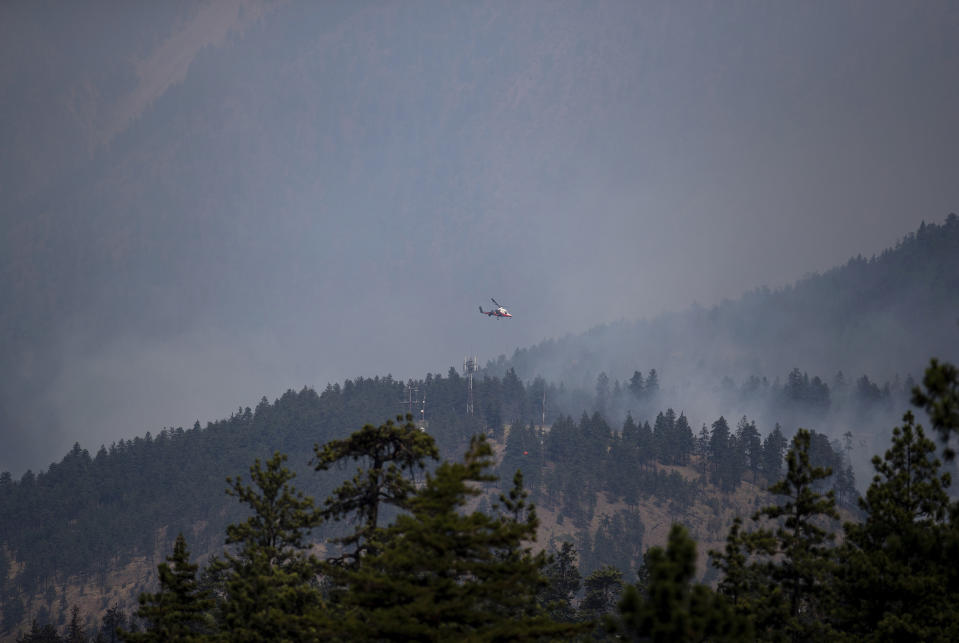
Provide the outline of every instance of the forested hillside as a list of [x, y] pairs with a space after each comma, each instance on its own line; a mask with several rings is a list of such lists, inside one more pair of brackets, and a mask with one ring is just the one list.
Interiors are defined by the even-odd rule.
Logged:
[[[225, 525], [242, 518], [242, 509], [224, 494], [226, 478], [242, 474], [256, 458], [266, 460], [275, 450], [288, 454], [298, 487], [321, 502], [349, 471], [313, 472], [313, 446], [341, 437], [367, 423], [371, 416], [389, 418], [399, 410], [411, 411], [435, 438], [443, 457], [455, 458], [476, 434], [487, 434], [498, 452], [497, 473], [508, 483], [516, 469], [522, 469], [532, 500], [540, 509], [539, 547], [568, 540], [576, 545], [584, 576], [609, 564], [628, 574], [650, 544], [662, 543], [669, 523], [680, 519], [704, 542], [718, 542], [736, 510], [755, 506], [762, 488], [777, 478], [785, 445], [796, 426], [762, 426], [738, 412], [736, 398], [731, 399], [726, 416], [694, 417], [660, 406], [660, 379], [654, 370], [622, 383], [601, 378], [594, 391], [567, 388], [538, 379], [523, 383], [511, 369], [503, 377], [477, 376], [473, 384], [475, 415], [466, 414], [467, 380], [451, 367], [446, 376], [430, 374], [422, 380], [403, 383], [389, 377], [348, 380], [319, 392], [306, 388], [234, 413], [231, 417], [202, 427], [166, 429], [90, 451], [79, 444], [45, 472], [28, 472], [16, 481], [7, 473], [0, 475], [0, 533], [4, 546], [3, 624], [8, 634], [34, 617], [65, 624], [71, 605], [82, 604], [90, 619], [116, 602], [130, 609], [133, 596], [154, 586], [153, 564], [169, 551], [178, 532], [187, 535], [193, 552], [202, 559], [222, 549]], [[852, 394], [830, 397], [828, 384], [795, 371], [786, 377], [786, 384], [753, 393], [775, 398], [794, 414], [820, 417], [831, 404], [854, 404], [865, 414], [903, 404], [904, 391], [886, 386], [851, 387]], [[837, 472], [828, 484], [851, 510], [856, 498], [849, 443], [815, 433], [812, 457]], [[632, 408], [621, 423], [608, 420], [611, 408]], [[321, 539], [339, 533], [336, 526], [324, 525], [316, 534]]]
[[[338, 483], [321, 505], [303, 493], [282, 452], [253, 462], [248, 475], [227, 478], [227, 494], [246, 507], [224, 528], [226, 546], [199, 568], [188, 545], [189, 525], [157, 546], [173, 553], [157, 566], [158, 582], [131, 588], [141, 596], [135, 611], [117, 595], [67, 596], [67, 581], [49, 570], [39, 608], [32, 606], [23, 570], [34, 562], [3, 558], [5, 636], [21, 631], [18, 641], [169, 640], [187, 636], [196, 639], [380, 640], [384, 637], [566, 639], [585, 634], [600, 640], [653, 637], [671, 640], [834, 640], [838, 637], [948, 638], [957, 626], [955, 569], [950, 554], [956, 542], [956, 507], [945, 492], [951, 481], [934, 454], [937, 448], [908, 411], [893, 432], [891, 449], [872, 459], [876, 473], [864, 497], [857, 495], [844, 455], [819, 434], [802, 428], [788, 441], [778, 426], [764, 438], [745, 417], [733, 431], [722, 417], [695, 435], [686, 417], [667, 408], [651, 425], [628, 418], [621, 431], [612, 431], [598, 412], [575, 421], [560, 416], [546, 433], [533, 425], [489, 426], [494, 436], [503, 430], [506, 446], [498, 467], [487, 435], [472, 435], [461, 459], [445, 458], [435, 469], [427, 464], [442, 457], [434, 439], [410, 414], [312, 447], [315, 474], [358, 465], [354, 476]], [[950, 438], [959, 428], [959, 370], [933, 360], [910, 400], [927, 413], [951, 460]], [[94, 464], [87, 453], [75, 448], [58, 468], [14, 483], [4, 475], [3, 508], [29, 523], [25, 502], [62, 468], [79, 465], [81, 474], [123, 456], [105, 453]], [[646, 524], [665, 503], [669, 533], [649, 548]], [[192, 438], [178, 432], [135, 445], [131, 451], [166, 447]], [[543, 523], [569, 520], [580, 532], [542, 534]], [[709, 547], [710, 566], [704, 578], [697, 571], [697, 548]], [[324, 395], [343, 411], [349, 406], [342, 391], [331, 387]], [[286, 404], [317, 401], [306, 392], [287, 396]], [[242, 410], [240, 424], [256, 425], [256, 414]], [[66, 514], [58, 529], [69, 531], [78, 520]], [[493, 472], [506, 474], [518, 464], [510, 485]], [[767, 489], [736, 494], [751, 482]], [[51, 613], [50, 604], [58, 598], [61, 610], [71, 615]], [[263, 403], [256, 413], [269, 417], [271, 405]], [[316, 530], [329, 522], [339, 527], [334, 532]], [[192, 436], [213, 434], [210, 428], [192, 430]], [[11, 549], [29, 551], [22, 541]], [[594, 517], [598, 500], [605, 511]]]
[[[521, 378], [540, 376], [574, 385], [588, 385], [603, 371], [613, 378], [628, 379], [636, 364], [648, 364], [671, 374], [675, 386], [687, 386], [681, 391], [688, 400], [691, 392], [704, 397], [712, 384], [727, 376], [739, 382], [753, 376], [773, 378], [794, 367], [832, 377], [838, 372], [857, 377], [864, 372], [885, 381], [921, 372], [924, 356], [934, 355], [953, 360], [959, 359], [959, 307], [955, 293], [959, 292], [959, 217], [952, 213], [941, 223], [925, 224], [876, 256], [858, 256], [824, 273], [810, 275], [783, 289], [758, 288], [736, 300], [636, 321], [625, 321], [598, 326], [585, 334], [546, 341], [533, 347], [517, 349], [511, 357], [487, 365], [492, 374], [512, 367]], [[762, 284], [764, 275], [756, 274], [755, 283]]]
[[[814, 461], [834, 470], [828, 485], [849, 512], [870, 473], [869, 457], [882, 450], [916, 380], [910, 372], [861, 371], [853, 358], [870, 340], [894, 347], [925, 328], [932, 344], [954, 330], [955, 320], [933, 331], [932, 324], [953, 314], [959, 220], [952, 214], [943, 225], [927, 225], [875, 259], [853, 259], [847, 265], [777, 292], [758, 291], [708, 311], [700, 310], [631, 325], [606, 326], [588, 334], [517, 351], [510, 360], [501, 359], [473, 377], [473, 414], [467, 413], [468, 380], [455, 369], [402, 383], [389, 376], [350, 379], [319, 392], [308, 388], [237, 410], [228, 418], [188, 429], [177, 427], [98, 447], [76, 444], [64, 458], [44, 471], [0, 475], [0, 536], [3, 542], [3, 629], [10, 634], [34, 617], [63, 625], [72, 605], [82, 604], [89, 620], [115, 603], [131, 610], [133, 596], [155, 584], [154, 564], [169, 550], [177, 533], [188, 534], [192, 552], [202, 559], [222, 549], [225, 526], [243, 516], [242, 509], [224, 495], [225, 480], [277, 451], [288, 454], [300, 488], [318, 500], [328, 497], [344, 472], [314, 473], [311, 464], [313, 446], [341, 437], [367, 423], [407, 410], [434, 437], [443, 457], [455, 459], [478, 433], [490, 437], [503, 481], [522, 468], [532, 501], [540, 507], [539, 546], [568, 541], [577, 547], [579, 567], [585, 575], [611, 565], [626, 573], [637, 565], [646, 546], [665, 542], [668, 524], [681, 520], [702, 543], [718, 543], [733, 517], [761, 503], [762, 490], [778, 476], [783, 447], [800, 425], [813, 430], [810, 450]], [[827, 344], [854, 364], [831, 371], [807, 370], [798, 363], [774, 372], [736, 370], [764, 362], [736, 358], [776, 351], [777, 342], [804, 347], [822, 338], [828, 323], [840, 329]], [[600, 370], [612, 342], [621, 347], [615, 363], [624, 364], [634, 345], [641, 351], [653, 341], [664, 349], [617, 371]], [[553, 361], [567, 381], [546, 379], [538, 368]], [[694, 376], [681, 357], [701, 351], [704, 356]], [[315, 534], [321, 539], [337, 535], [338, 526], [326, 524]], [[722, 357], [734, 366], [725, 375], [710, 368]], [[908, 317], [901, 300], [928, 314]], [[816, 364], [817, 348], [797, 352]], [[851, 354], [835, 344], [862, 344]], [[746, 337], [759, 348], [747, 352]]]
[[[959, 641], [959, 498], [953, 488], [959, 407], [959, 214], [959, 83], [959, 2], [718, 3], [555, 0], [440, 2], [221, 0], [76, 4], [20, 1], [0, 5], [0, 643], [223, 641]], [[479, 314], [494, 296], [510, 307], [508, 319]]]

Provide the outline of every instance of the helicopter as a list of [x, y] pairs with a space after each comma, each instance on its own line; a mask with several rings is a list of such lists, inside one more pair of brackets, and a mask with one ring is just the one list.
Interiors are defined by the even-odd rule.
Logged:
[[488, 311], [484, 311], [480, 305], [479, 311], [489, 317], [500, 317], [511, 318], [512, 316], [505, 307], [499, 304], [495, 299], [491, 298], [491, 300], [496, 307]]

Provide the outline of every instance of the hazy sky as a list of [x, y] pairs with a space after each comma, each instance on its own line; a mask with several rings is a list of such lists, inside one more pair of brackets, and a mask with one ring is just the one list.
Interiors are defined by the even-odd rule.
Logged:
[[[251, 1], [201, 3], [188, 9], [91, 3], [74, 15], [46, 3], [12, 2], [0, 8], [0, 187], [3, 287], [8, 288], [0, 417], [0, 470], [41, 469], [77, 441], [87, 448], [170, 426], [217, 419], [286, 389], [389, 373], [405, 379], [460, 366], [466, 352], [486, 359], [597, 324], [720, 302], [760, 285], [778, 287], [856, 256], [878, 253], [926, 221], [940, 221], [959, 207], [959, 5], [953, 2], [695, 2], [264, 4]], [[478, 314], [491, 296], [509, 306], [515, 318], [497, 321]]]

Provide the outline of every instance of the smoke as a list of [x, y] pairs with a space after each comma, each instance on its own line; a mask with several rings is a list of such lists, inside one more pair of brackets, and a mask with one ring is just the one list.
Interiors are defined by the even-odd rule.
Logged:
[[[7, 299], [0, 315], [0, 469], [40, 468], [77, 442], [87, 448], [165, 426], [206, 422], [291, 388], [363, 376], [423, 377], [477, 354], [483, 362], [524, 348], [531, 361], [540, 341], [569, 342], [571, 352], [534, 368], [561, 378], [628, 377], [634, 368], [655, 368], [689, 386], [709, 386], [722, 377], [785, 374], [793, 365], [822, 375], [847, 365], [832, 359], [837, 345], [859, 352], [864, 372], [881, 374], [890, 367], [865, 337], [900, 337], [898, 317], [873, 316], [881, 334], [848, 329], [826, 346], [795, 333], [759, 352], [747, 350], [750, 332], [769, 337], [790, 312], [759, 319], [737, 339], [722, 335], [722, 302], [763, 284], [776, 289], [801, 276], [892, 245], [925, 218], [939, 218], [956, 207], [959, 93], [954, 82], [959, 12], [953, 7], [871, 3], [867, 20], [855, 5], [718, 8], [624, 2], [369, 6], [239, 2], [211, 8], [86, 8], [78, 16], [24, 3], [0, 7], [0, 81], [6, 100], [0, 108], [0, 288]], [[491, 296], [510, 307], [514, 319], [494, 321], [475, 312]], [[914, 344], [885, 344], [890, 364], [905, 364]], [[569, 338], [585, 331], [610, 340], [591, 347]]]

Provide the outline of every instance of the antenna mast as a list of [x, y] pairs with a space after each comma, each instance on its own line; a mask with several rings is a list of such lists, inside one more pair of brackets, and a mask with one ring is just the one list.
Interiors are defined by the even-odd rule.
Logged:
[[542, 403], [542, 426], [545, 426], [546, 407], [547, 403], [547, 393], [545, 383], [544, 384], [543, 396]]
[[424, 389], [423, 395], [421, 400], [420, 417], [420, 423], [419, 428], [421, 431], [425, 431], [427, 426], [426, 417], [426, 392]]
[[421, 431], [425, 431], [426, 427], [426, 393], [424, 389], [422, 398], [419, 397], [419, 386], [413, 379], [409, 379], [406, 388], [406, 397], [401, 402], [407, 409], [407, 413], [415, 418], [414, 411], [414, 406], [419, 405], [419, 423], [418, 427]]
[[466, 412], [468, 416], [472, 416], [474, 412], [473, 375], [473, 374], [477, 369], [477, 358], [474, 356], [468, 356], [464, 358], [464, 365], [463, 369], [467, 380], [467, 399]]
[[407, 385], [407, 393], [406, 398], [401, 403], [407, 406], [407, 412], [409, 415], [413, 415], [413, 408], [417, 401], [419, 389], [413, 379], [409, 379]]

